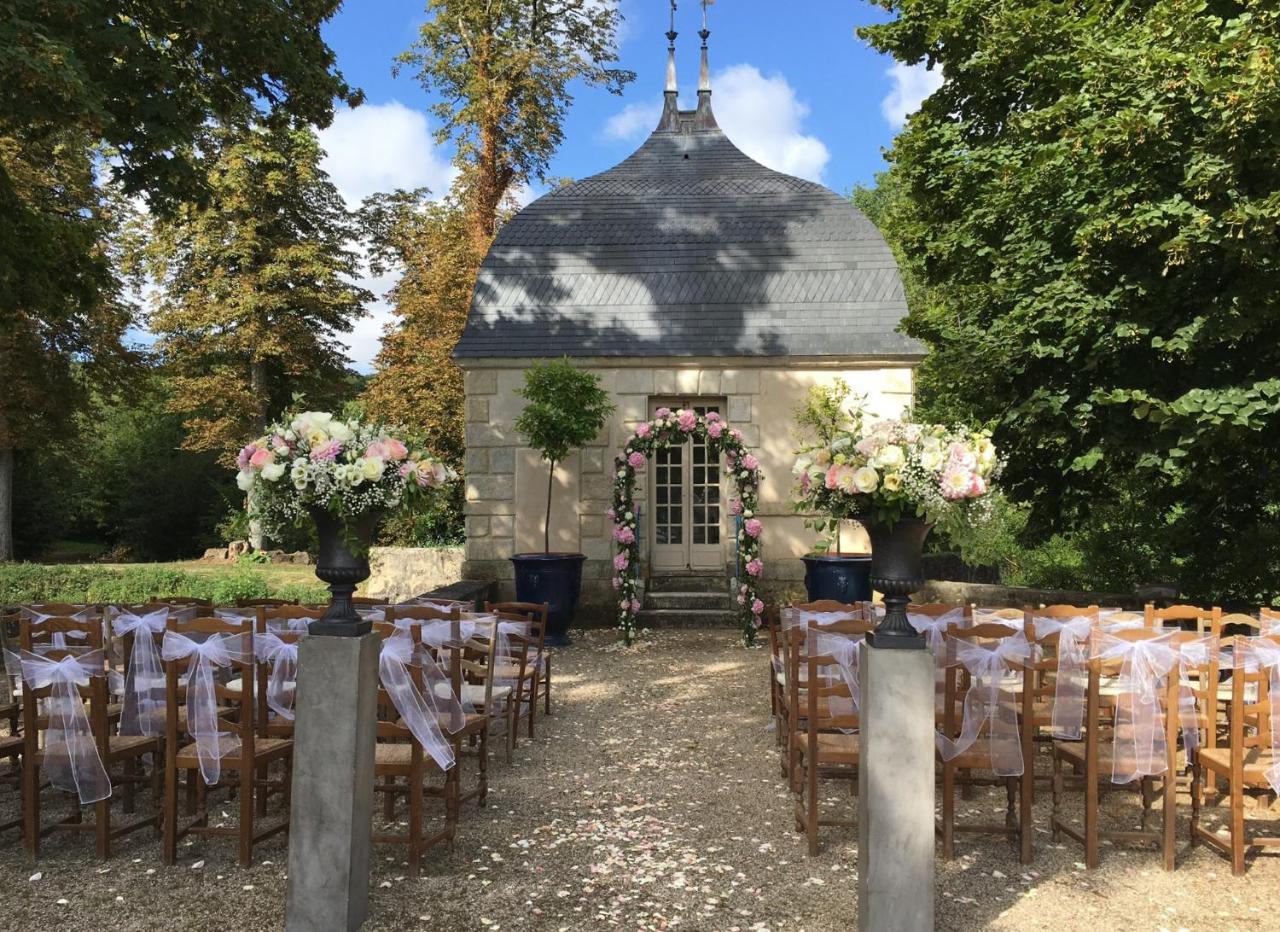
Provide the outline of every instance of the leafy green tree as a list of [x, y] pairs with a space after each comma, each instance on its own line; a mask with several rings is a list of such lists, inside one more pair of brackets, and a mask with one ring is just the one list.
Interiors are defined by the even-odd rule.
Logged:
[[186, 417], [185, 448], [218, 452], [227, 460], [300, 392], [312, 403], [332, 402], [348, 388], [341, 334], [348, 333], [371, 295], [352, 283], [359, 270], [357, 253], [349, 245], [356, 231], [339, 192], [318, 165], [323, 154], [311, 130], [265, 127], [244, 131], [218, 130], [210, 140], [217, 153], [207, 180], [211, 194], [206, 204], [186, 204], [171, 217], [154, 218], [143, 233], [138, 262], [159, 286], [149, 321], [171, 380], [170, 408]]
[[496, 231], [502, 204], [515, 186], [545, 179], [548, 163], [563, 140], [563, 120], [572, 101], [571, 85], [578, 81], [619, 94], [635, 73], [612, 66], [618, 61], [617, 36], [622, 17], [617, 4], [583, 0], [427, 0], [428, 18], [413, 46], [399, 58], [399, 64], [413, 68], [424, 87], [440, 99], [432, 109], [440, 124], [438, 141], [455, 143], [468, 222], [477, 251], [483, 255]]
[[[0, 228], [0, 250], [26, 248], [31, 261], [29, 278], [24, 267], [7, 271], [0, 256], [0, 296], [23, 299], [15, 304], [0, 304], [0, 476], [0, 561], [14, 559], [13, 502], [16, 450], [39, 448], [64, 440], [75, 412], [95, 382], [125, 382], [137, 358], [124, 345], [124, 335], [132, 317], [111, 264], [109, 249], [119, 225], [121, 205], [117, 190], [97, 185], [94, 174], [98, 151], [82, 134], [66, 132], [38, 140], [26, 132], [15, 135], [0, 134]], [[64, 217], [55, 225], [36, 218]], [[8, 287], [15, 278], [23, 283], [17, 288]]]
[[1140, 569], [1115, 561], [1116, 572], [1177, 572], [1190, 596], [1248, 603], [1280, 595], [1280, 565], [1275, 552], [1280, 475], [1269, 463], [1280, 449], [1280, 347], [1274, 338], [1280, 299], [1280, 9], [1270, 0], [1152, 0], [1140, 4], [1086, 3], [1068, 7], [1049, 0], [877, 0], [895, 18], [860, 30], [873, 46], [905, 62], [929, 61], [946, 79], [894, 142], [882, 223], [917, 289], [905, 329], [931, 346], [918, 383], [927, 412], [990, 421], [1011, 463], [1005, 477], [1015, 495], [1033, 503], [1030, 528], [1035, 537], [1086, 524], [1099, 538], [1133, 532], [1132, 519], [1160, 552]]
[[614, 407], [607, 392], [601, 388], [596, 374], [576, 368], [567, 358], [531, 366], [525, 373], [524, 387], [517, 393], [528, 402], [513, 426], [549, 465], [547, 507], [544, 523], [544, 551], [550, 553], [549, 537], [555, 469], [556, 465], [600, 433]]

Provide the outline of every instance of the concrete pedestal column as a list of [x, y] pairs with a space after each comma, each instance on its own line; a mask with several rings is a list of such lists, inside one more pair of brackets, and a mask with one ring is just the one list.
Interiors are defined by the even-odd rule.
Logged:
[[379, 636], [368, 634], [358, 637], [313, 636], [302, 639], [299, 646], [286, 917], [287, 932], [348, 932], [359, 929], [367, 915], [377, 714]]
[[935, 790], [934, 663], [928, 650], [876, 648], [867, 643], [862, 649], [860, 665], [861, 703], [858, 900], [859, 932], [930, 932], [934, 927]]

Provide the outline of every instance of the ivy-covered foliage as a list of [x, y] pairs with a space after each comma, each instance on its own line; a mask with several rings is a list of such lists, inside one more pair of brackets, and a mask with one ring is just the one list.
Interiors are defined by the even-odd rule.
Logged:
[[863, 200], [900, 254], [914, 303], [905, 328], [932, 349], [918, 381], [922, 411], [934, 419], [989, 422], [1010, 464], [1004, 481], [1014, 496], [1032, 502], [1031, 537], [1084, 527], [1093, 540], [1142, 539], [1152, 550], [1139, 564], [1118, 560], [1112, 585], [1172, 576], [1192, 598], [1249, 604], [1280, 595], [1277, 506], [1280, 474], [1271, 463], [1280, 448], [1280, 260], [1280, 7], [1270, 0], [1157, 0], [1069, 5], [1043, 0], [877, 0], [895, 18], [860, 31], [873, 46], [905, 62], [926, 61], [946, 78], [897, 138], [877, 196]]

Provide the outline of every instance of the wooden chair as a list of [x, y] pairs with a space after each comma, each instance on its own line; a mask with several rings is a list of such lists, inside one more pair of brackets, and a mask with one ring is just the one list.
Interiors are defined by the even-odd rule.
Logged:
[[236, 600], [235, 605], [238, 608], [277, 608], [285, 606], [296, 606], [300, 603], [298, 599], [289, 600], [277, 598], [244, 598]]
[[[848, 620], [822, 625], [813, 620], [805, 627], [794, 626], [786, 631], [790, 672], [788, 684], [793, 709], [804, 713], [791, 716], [795, 723], [791, 739], [795, 778], [791, 784], [795, 799], [795, 829], [806, 834], [810, 856], [818, 853], [818, 831], [821, 826], [851, 826], [857, 823], [852, 819], [820, 816], [818, 796], [820, 779], [854, 781], [852, 793], [856, 794], [859, 758], [859, 717], [856, 711], [848, 711], [848, 705], [856, 700], [835, 656], [808, 649], [811, 632], [849, 637], [863, 635], [873, 629], [872, 623], [862, 620]], [[802, 686], [799, 671], [802, 664], [805, 672]]]
[[384, 598], [366, 597], [359, 597], [353, 596], [350, 600], [353, 606], [359, 609], [367, 609], [383, 607], [388, 605], [388, 599]]
[[504, 612], [529, 616], [536, 642], [532, 661], [533, 677], [533, 688], [529, 698], [530, 705], [529, 718], [529, 737], [533, 738], [537, 704], [540, 691], [543, 698], [545, 715], [551, 715], [552, 685], [551, 653], [544, 642], [549, 614], [549, 603], [508, 602], [491, 603], [486, 600], [484, 612]]
[[1207, 609], [1191, 605], [1181, 604], [1171, 606], [1158, 610], [1153, 603], [1147, 603], [1144, 607], [1144, 613], [1148, 628], [1176, 628], [1187, 631], [1194, 631], [1202, 635], [1210, 635], [1219, 625], [1223, 611], [1217, 606]]
[[818, 600], [813, 602], [803, 603], [792, 603], [791, 608], [799, 611], [819, 613], [837, 613], [841, 615], [854, 616], [862, 620], [866, 620], [867, 616], [864, 603], [844, 603], [834, 600]]
[[[1272, 789], [1266, 775], [1270, 767], [1280, 761], [1280, 749], [1272, 747], [1271, 716], [1275, 713], [1270, 687], [1270, 669], [1264, 666], [1247, 669], [1240, 656], [1247, 650], [1250, 638], [1234, 637], [1229, 640], [1237, 661], [1231, 677], [1230, 721], [1227, 746], [1202, 749], [1194, 761], [1191, 785], [1191, 843], [1203, 841], [1230, 858], [1233, 875], [1244, 874], [1246, 855], [1255, 848], [1280, 846], [1280, 834], [1250, 834], [1244, 813], [1244, 794], [1252, 789], [1270, 793]], [[1219, 777], [1228, 784], [1229, 815], [1227, 839], [1200, 824], [1202, 804], [1199, 779], [1201, 772], [1210, 774], [1215, 786]]]
[[[236, 712], [220, 718], [230, 733], [220, 739], [221, 777], [234, 776], [238, 779], [239, 818], [236, 826], [221, 827], [209, 825], [208, 789], [203, 776], [196, 742], [184, 743], [191, 727], [184, 710], [190, 683], [180, 683], [180, 678], [189, 668], [194, 674], [196, 657], [165, 661], [167, 714], [165, 747], [164, 862], [171, 865], [177, 862], [177, 841], [188, 834], [237, 837], [240, 866], [251, 866], [253, 845], [288, 828], [288, 789], [293, 747], [291, 739], [272, 737], [259, 738], [256, 733], [253, 632], [240, 625], [214, 618], [197, 618], [188, 622], [170, 617], [166, 630], [190, 637], [223, 635], [239, 638], [237, 656], [230, 658], [229, 672], [240, 677], [241, 689], [234, 695], [215, 677], [214, 689], [217, 700], [238, 705]], [[263, 828], [256, 827], [255, 802], [258, 771], [279, 760], [285, 766], [284, 818]], [[187, 825], [179, 825], [177, 806], [179, 773], [185, 774], [189, 787], [194, 781], [196, 812]]]
[[[1053, 807], [1051, 821], [1051, 838], [1056, 842], [1063, 833], [1084, 845], [1086, 866], [1091, 869], [1099, 866], [1099, 844], [1101, 840], [1155, 844], [1161, 847], [1166, 871], [1174, 868], [1175, 851], [1176, 791], [1179, 676], [1176, 668], [1164, 678], [1164, 685], [1160, 688], [1166, 747], [1166, 769], [1162, 776], [1142, 776], [1138, 782], [1142, 797], [1142, 817], [1138, 831], [1103, 830], [1100, 825], [1100, 793], [1118, 788], [1111, 780], [1114, 732], [1103, 728], [1101, 687], [1104, 674], [1120, 672], [1122, 663], [1090, 657], [1083, 741], [1055, 741], [1053, 752]], [[1065, 785], [1064, 765], [1083, 772], [1084, 804], [1084, 828], [1081, 832], [1068, 822], [1062, 812], [1061, 803]], [[1163, 800], [1162, 823], [1160, 830], [1147, 831], [1156, 780], [1161, 782]], [[1162, 637], [1162, 632], [1145, 627], [1116, 632], [1107, 636], [1132, 642]]]
[[[397, 844], [407, 846], [410, 875], [418, 877], [422, 854], [431, 846], [444, 842], [452, 846], [455, 837], [459, 804], [459, 763], [444, 772], [401, 720], [388, 692], [380, 687], [378, 693], [378, 718], [374, 773], [375, 789], [384, 795], [384, 821], [392, 822], [396, 797], [405, 796], [407, 803], [407, 829], [405, 833], [373, 832], [372, 841], [376, 844]], [[442, 798], [445, 808], [445, 827], [431, 836], [423, 835], [425, 797]], [[374, 623], [374, 631], [385, 640], [399, 633], [391, 622]], [[428, 777], [442, 773], [445, 781], [438, 787], [427, 786]], [[399, 635], [416, 638], [419, 632], [414, 628]], [[421, 677], [415, 677], [415, 685], [422, 689]]]
[[[94, 824], [83, 823], [81, 803], [75, 798], [72, 813], [66, 818], [49, 826], [41, 825], [41, 769], [46, 757], [40, 738], [50, 725], [50, 716], [40, 711], [40, 701], [53, 696], [55, 685], [37, 688], [24, 683], [23, 780], [24, 834], [27, 849], [33, 857], [38, 857], [41, 837], [54, 829], [95, 833], [97, 855], [101, 860], [110, 857], [112, 840], [144, 827], [159, 825], [159, 814], [152, 815], [113, 827], [111, 813], [114, 794], [92, 804], [95, 815]], [[113, 735], [108, 716], [108, 692], [105, 665], [101, 676], [90, 676], [88, 685], [76, 685], [78, 696], [88, 702], [88, 723], [102, 763], [109, 777], [117, 764], [124, 769], [126, 777], [136, 777], [140, 769], [139, 760], [144, 754], [159, 752], [159, 739], [150, 737]], [[102, 650], [102, 626], [97, 618], [85, 621], [54, 617], [40, 624], [43, 635], [83, 633], [82, 643], [88, 651]], [[33, 638], [32, 623], [25, 618], [19, 627], [22, 650], [35, 653], [38, 647]], [[122, 802], [126, 813], [133, 813], [135, 779], [124, 779], [123, 783]], [[58, 660], [71, 655], [76, 649], [41, 647], [39, 652], [49, 660]]]
[[[972, 746], [948, 760], [940, 754], [942, 801], [940, 828], [943, 858], [954, 857], [955, 832], [1003, 835], [1012, 838], [1018, 846], [1020, 863], [1030, 863], [1032, 858], [1034, 754], [1034, 690], [1029, 688], [1034, 669], [1029, 658], [1018, 665], [1004, 664], [1017, 678], [1017, 688], [1011, 691], [1003, 685], [997, 692], [997, 703], [1009, 701], [1016, 703], [1018, 745], [1022, 760], [1021, 776], [975, 775], [974, 771], [990, 771], [994, 767], [989, 740], [991, 724], [987, 723]], [[957, 783], [972, 786], [1005, 786], [1007, 800], [1004, 823], [955, 823], [955, 792]], [[976, 687], [970, 672], [957, 662], [949, 664], [946, 671], [943, 716], [943, 733], [953, 740], [961, 734], [962, 707], [968, 691]], [[1019, 630], [1002, 624], [978, 622], [969, 627], [954, 629], [948, 636], [962, 642], [997, 642], [1019, 635]]]

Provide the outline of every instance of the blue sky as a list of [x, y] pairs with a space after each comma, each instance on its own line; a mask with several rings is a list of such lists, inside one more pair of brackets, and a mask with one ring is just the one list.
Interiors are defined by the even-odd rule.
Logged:
[[[884, 165], [882, 154], [904, 118], [936, 84], [938, 78], [920, 68], [905, 68], [871, 50], [853, 34], [857, 26], [881, 20], [884, 13], [864, 0], [720, 0], [710, 10], [713, 104], [722, 127], [745, 152], [773, 168], [819, 181], [840, 192], [869, 181]], [[326, 167], [350, 203], [378, 190], [423, 185], [442, 193], [452, 177], [450, 148], [435, 146], [431, 137], [430, 98], [408, 71], [392, 77], [393, 58], [411, 45], [425, 16], [425, 0], [350, 0], [324, 32], [347, 79], [365, 90], [368, 103], [353, 111], [342, 111], [321, 137], [329, 156]], [[551, 167], [551, 176], [581, 178], [610, 167], [632, 152], [654, 126], [660, 107], [666, 60], [667, 0], [620, 0], [625, 19], [620, 50], [622, 65], [638, 75], [621, 98], [598, 89], [579, 88], [565, 127], [565, 142]], [[700, 5], [694, 0], [679, 0], [677, 57], [683, 107], [694, 104], [699, 54]], [[367, 372], [389, 314], [381, 303], [357, 327], [348, 347], [354, 364]], [[365, 284], [381, 293], [391, 284], [390, 279], [368, 280]], [[522, 195], [526, 200], [539, 194], [537, 186]]]

